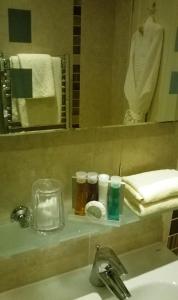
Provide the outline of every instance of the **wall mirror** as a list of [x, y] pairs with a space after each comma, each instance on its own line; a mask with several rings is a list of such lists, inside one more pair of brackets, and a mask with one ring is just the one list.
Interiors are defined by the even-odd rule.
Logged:
[[[159, 0], [155, 1], [145, 0], [88, 0], [54, 0], [52, 6], [49, 0], [27, 1], [18, 0], [13, 3], [9, 0], [2, 0], [0, 5], [1, 13], [0, 24], [2, 29], [1, 44], [1, 51], [5, 54], [1, 58], [1, 101], [0, 105], [1, 117], [0, 126], [2, 132], [14, 132], [18, 131], [53, 128], [88, 127], [116, 125], [131, 125], [146, 122], [154, 122], [173, 121], [178, 119], [178, 68], [176, 64], [178, 52], [178, 40], [176, 14], [177, 0], [173, 0], [170, 5], [168, 0]], [[21, 71], [10, 72], [10, 96], [8, 81], [4, 71], [13, 56], [17, 58], [19, 54], [47, 54], [53, 57], [60, 57], [62, 62], [63, 86], [64, 95], [62, 100], [64, 121], [56, 123], [52, 113], [52, 102], [48, 104], [50, 108], [44, 123], [40, 127], [40, 122], [29, 122], [24, 126], [23, 121], [13, 120], [12, 110], [17, 106], [16, 111], [21, 114], [20, 118], [24, 119], [24, 111], [18, 107], [23, 107], [24, 101], [28, 102], [28, 110], [33, 121], [34, 112], [32, 108], [39, 109], [39, 117], [42, 113], [40, 105], [44, 106], [45, 100], [37, 100], [23, 94], [19, 95], [13, 92], [14, 82], [18, 81], [18, 93], [19, 91], [19, 79], [27, 68], [20, 67]], [[20, 104], [16, 105], [14, 98], [20, 98]], [[4, 100], [3, 94], [7, 94], [7, 99]]]

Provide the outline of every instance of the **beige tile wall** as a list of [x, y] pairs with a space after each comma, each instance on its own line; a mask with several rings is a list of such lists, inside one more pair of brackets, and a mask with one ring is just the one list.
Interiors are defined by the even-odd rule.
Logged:
[[132, 0], [119, 1], [113, 0], [108, 1], [106, 0], [101, 1], [99, 0], [84, 0], [82, 6], [81, 61], [81, 80], [80, 115], [80, 123], [81, 127], [91, 126], [98, 126], [123, 123], [123, 117], [125, 109], [123, 89], [125, 78], [129, 54], [131, 27], [132, 5]]
[[99, 0], [94, 1], [88, 0], [84, 0], [82, 7], [82, 27], [81, 37], [82, 35], [81, 44], [81, 85], [80, 92], [81, 90], [80, 103], [80, 127], [105, 125], [110, 124], [110, 102], [111, 96], [112, 74], [112, 55], [113, 49], [114, 29], [115, 7], [115, 0], [108, 1], [106, 0], [101, 1]]
[[[72, 24], [73, 20], [72, 15], [73, 13], [72, 8], [73, 0], [67, 0], [69, 1], [62, 0], [54, 1], [52, 6], [50, 0], [41, 1], [43, 0], [30, 1], [26, 0], [18, 0], [14, 1], [8, 0], [2, 0], [0, 3], [0, 16], [1, 50], [4, 54], [13, 55], [24, 52], [26, 53], [30, 52], [35, 53], [47, 53], [53, 55], [68, 54], [72, 54]], [[8, 8], [20, 9], [24, 9], [31, 10], [32, 28], [32, 43], [19, 43], [9, 42], [8, 27]], [[62, 39], [62, 42], [59, 40]]]
[[115, 17], [114, 36], [114, 40], [112, 62], [112, 88], [111, 107], [110, 124], [123, 124], [124, 114], [128, 105], [124, 93], [124, 85], [126, 73], [128, 65], [129, 57], [130, 42], [131, 38], [132, 22], [132, 6], [133, 0], [126, 0], [124, 1], [115, 1]]
[[163, 123], [165, 124], [146, 125], [131, 127], [117, 127], [81, 129], [75, 129], [64, 132], [49, 132], [22, 135], [0, 136], [0, 180], [1, 184], [0, 195], [1, 202], [0, 215], [0, 223], [9, 218], [10, 213], [15, 206], [20, 203], [28, 205], [31, 200], [31, 187], [33, 182], [38, 178], [51, 177], [62, 180], [63, 186], [63, 197], [67, 211], [71, 206], [71, 178], [77, 170], [104, 172], [111, 174], [118, 174], [121, 162], [121, 167], [122, 175], [130, 174], [143, 171], [150, 170], [175, 167], [177, 158], [175, 134], [175, 123]]
[[[38, 133], [22, 135], [0, 136], [0, 223], [8, 221], [10, 213], [15, 206], [20, 203], [29, 205], [31, 198], [31, 187], [33, 182], [40, 177], [53, 177], [61, 180], [63, 184], [63, 195], [66, 211], [70, 210], [71, 204], [71, 176], [78, 170], [105, 172], [112, 174], [118, 174], [121, 163], [122, 175], [160, 168], [171, 168], [176, 166], [177, 156], [177, 126], [173, 123], [160, 124], [126, 127], [93, 128], [80, 130], [72, 130], [64, 132], [54, 132]], [[56, 248], [50, 249], [41, 249], [36, 252], [26, 253], [5, 259], [0, 259], [0, 290], [11, 288], [78, 267], [82, 266], [90, 262], [93, 256], [95, 244], [99, 242], [106, 244], [109, 242], [118, 253], [158, 241], [162, 239], [162, 221], [159, 217], [144, 220], [140, 223], [131, 224], [118, 229], [113, 230], [107, 234], [88, 237], [63, 243]], [[21, 45], [17, 44], [9, 45], [7, 38], [7, 7], [19, 8], [10, 1], [1, 1], [0, 8], [0, 13], [2, 40], [2, 50], [12, 53], [26, 51], [55, 53], [63, 51], [55, 36], [60, 36], [59, 19], [68, 18], [69, 26], [65, 30], [72, 30], [72, 18], [67, 14], [68, 8], [62, 12], [57, 5], [51, 6], [51, 1], [44, 1], [55, 18], [55, 10], [61, 11], [61, 18], [55, 19], [56, 28], [54, 30], [54, 36], [51, 35], [52, 26], [46, 24], [48, 20], [40, 0], [34, 1], [29, 5], [28, 1], [19, 2], [21, 7], [32, 10], [34, 19], [36, 7], [41, 11], [41, 17], [32, 22], [33, 26], [35, 45]], [[71, 51], [72, 40], [66, 40], [66, 47]], [[41, 27], [45, 25], [46, 34], [41, 36]], [[62, 1], [64, 5], [72, 7], [70, 1]], [[25, 272], [26, 268], [30, 271]]]
[[[51, 132], [28, 134], [24, 135], [0, 136], [0, 182], [1, 186], [0, 193], [1, 204], [0, 209], [0, 223], [8, 221], [10, 213], [18, 203], [29, 204], [31, 197], [31, 185], [38, 177], [53, 177], [61, 180], [63, 184], [63, 197], [66, 210], [71, 208], [71, 176], [78, 170], [105, 172], [112, 174], [118, 174], [120, 163], [123, 175], [149, 170], [163, 168], [175, 168], [177, 158], [177, 125], [173, 123], [165, 123], [130, 127], [122, 127], [94, 128], [61, 132]], [[95, 245], [99, 242], [104, 245], [110, 245], [118, 254], [126, 251], [159, 241], [163, 239], [163, 235], [168, 225], [158, 216], [144, 219], [140, 222], [126, 225], [120, 228], [111, 230], [106, 233], [83, 237], [79, 239], [74, 239], [61, 243], [58, 247], [41, 249], [4, 259], [0, 259], [0, 290], [4, 290], [18, 286], [88, 264], [93, 258]]]

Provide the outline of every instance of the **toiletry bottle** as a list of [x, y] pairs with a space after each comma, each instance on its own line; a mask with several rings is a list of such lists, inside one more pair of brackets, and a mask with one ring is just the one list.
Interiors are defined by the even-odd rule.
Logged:
[[76, 172], [76, 191], [75, 208], [75, 214], [83, 216], [84, 214], [85, 216], [85, 206], [87, 202], [87, 174], [86, 172], [78, 171], [80, 172]]
[[117, 176], [111, 176], [111, 180], [108, 194], [107, 209], [107, 214], [108, 220], [119, 220], [120, 214], [120, 210], [121, 192], [121, 177]]
[[87, 181], [87, 202], [92, 201], [98, 201], [98, 174], [95, 172], [88, 172]]
[[99, 202], [101, 202], [105, 207], [106, 209], [107, 205], [107, 199], [108, 191], [109, 175], [107, 174], [100, 174], [98, 177], [98, 182], [99, 198]]

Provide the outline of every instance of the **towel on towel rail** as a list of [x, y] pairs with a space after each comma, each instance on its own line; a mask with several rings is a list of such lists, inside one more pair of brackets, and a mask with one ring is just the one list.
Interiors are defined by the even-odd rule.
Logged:
[[[50, 58], [51, 62], [48, 75], [51, 74], [50, 81], [53, 81], [53, 84], [49, 86], [49, 90], [45, 92], [43, 88], [37, 92], [36, 90], [34, 93], [34, 86], [37, 82], [36, 79], [32, 79], [33, 85], [33, 95], [40, 96], [39, 98], [12, 98], [12, 120], [16, 122], [21, 121], [22, 127], [51, 125], [60, 124], [61, 122], [62, 95], [62, 82], [61, 57], [52, 57], [48, 55], [44, 54], [44, 58]], [[43, 54], [18, 54], [18, 55], [10, 57], [11, 68], [17, 69], [21, 68], [19, 56], [23, 56], [23, 61], [27, 55], [35, 58], [38, 56], [42, 58]], [[43, 84], [47, 83], [48, 76], [46, 76], [46, 80]], [[24, 65], [29, 66], [29, 63]], [[52, 74], [51, 71], [51, 65], [52, 67]], [[54, 86], [54, 92], [52, 91]], [[48, 88], [48, 83], [46, 87]], [[54, 94], [54, 96], [49, 96]]]
[[54, 97], [55, 95], [55, 90], [53, 73], [52, 64], [52, 59], [50, 55], [46, 54], [28, 54], [24, 53], [26, 54], [18, 54], [19, 64], [21, 69], [32, 69], [32, 92], [33, 98], [38, 99], [36, 98], [50, 97]]

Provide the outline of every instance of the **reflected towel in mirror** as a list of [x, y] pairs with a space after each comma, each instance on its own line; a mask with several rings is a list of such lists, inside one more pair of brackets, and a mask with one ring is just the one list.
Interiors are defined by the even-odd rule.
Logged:
[[51, 56], [47, 54], [18, 54], [19, 64], [21, 69], [32, 69], [32, 92], [33, 98], [54, 97], [55, 95], [54, 77], [53, 76], [52, 61]]
[[[51, 62], [51, 66], [49, 74], [51, 74], [51, 79], [49, 80], [54, 82], [51, 84], [51, 88], [47, 92], [48, 84], [44, 90], [41, 85], [40, 91], [33, 91], [33, 95], [38, 96], [40, 98], [29, 98], [23, 99], [25, 98], [12, 99], [12, 121], [16, 122], [20, 121], [23, 128], [24, 127], [42, 126], [49, 125], [55, 125], [61, 123], [61, 116], [62, 94], [62, 80], [61, 61], [61, 57], [52, 57], [48, 55], [47, 56], [48, 59], [50, 57]], [[15, 68], [19, 69], [20, 67], [19, 57], [17, 56], [10, 57], [11, 68]], [[32, 81], [34, 87], [34, 82], [35, 80], [37, 84], [37, 75], [36, 79]], [[32, 70], [32, 79], [33, 77], [33, 68]], [[35, 54], [34, 58], [35, 57], [39, 54]], [[28, 66], [25, 63], [24, 66]], [[41, 97], [39, 96], [41, 92]], [[26, 57], [26, 54], [23, 55]]]

